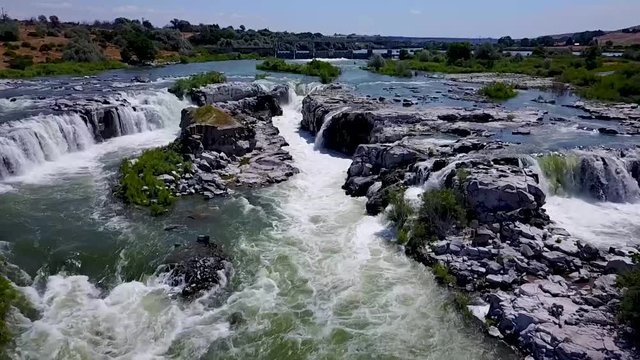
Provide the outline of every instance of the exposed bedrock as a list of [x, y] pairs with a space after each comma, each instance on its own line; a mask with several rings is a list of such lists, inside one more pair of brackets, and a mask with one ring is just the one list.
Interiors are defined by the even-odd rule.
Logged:
[[[474, 312], [484, 323], [489, 333], [506, 341], [536, 359], [631, 359], [638, 358], [622, 334], [616, 315], [622, 292], [615, 286], [617, 274], [635, 268], [631, 256], [639, 251], [633, 248], [610, 248], [608, 252], [576, 238], [553, 222], [544, 209], [551, 181], [573, 186], [583, 194], [600, 201], [629, 201], [637, 198], [640, 163], [635, 149], [570, 152], [565, 163], [554, 158], [548, 179], [538, 165], [538, 160], [528, 154], [517, 154], [509, 145], [478, 136], [491, 129], [512, 129], [523, 124], [539, 124], [539, 114], [530, 112], [508, 112], [497, 109], [473, 110], [446, 108], [407, 111], [399, 105], [389, 105], [355, 97], [347, 91], [333, 88], [307, 97], [304, 101], [301, 127], [315, 134], [324, 147], [354, 156], [343, 187], [350, 196], [367, 197], [368, 214], [379, 214], [388, 207], [390, 195], [411, 187], [406, 196], [415, 192], [448, 189], [456, 193], [466, 213], [466, 221], [447, 230], [446, 236], [434, 237], [407, 245], [407, 254], [426, 265], [445, 267], [452, 278], [452, 285], [476, 297]], [[406, 236], [411, 239], [414, 230], [408, 225]], [[409, 222], [421, 220], [415, 215]]]

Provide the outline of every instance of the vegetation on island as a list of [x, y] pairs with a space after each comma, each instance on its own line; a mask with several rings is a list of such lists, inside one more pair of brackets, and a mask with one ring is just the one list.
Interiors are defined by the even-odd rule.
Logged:
[[190, 95], [193, 91], [207, 85], [214, 84], [222, 83], [226, 81], [225, 75], [219, 72], [214, 71], [206, 73], [198, 74], [189, 77], [189, 78], [177, 80], [169, 89], [168, 91], [180, 98], [182, 98], [186, 95]]
[[236, 120], [232, 116], [220, 109], [211, 105], [204, 105], [206, 106], [199, 107], [193, 110], [193, 117], [194, 121], [198, 124], [212, 125], [217, 126], [228, 126], [237, 124]]
[[141, 156], [136, 159], [124, 159], [121, 164], [119, 182], [115, 189], [115, 194], [127, 204], [149, 207], [152, 215], [157, 216], [164, 214], [176, 201], [167, 183], [158, 177], [162, 175], [168, 175], [174, 178], [172, 182], [177, 182], [181, 176], [191, 171], [192, 164], [186, 160], [170, 146], [168, 147], [152, 149], [144, 151]]
[[332, 82], [341, 74], [341, 69], [327, 62], [318, 60], [313, 60], [309, 62], [299, 64], [286, 62], [285, 60], [273, 58], [270, 58], [261, 63], [256, 66], [257, 69], [262, 71], [281, 72], [300, 74], [310, 76], [316, 76], [320, 77], [322, 83], [325, 84]]
[[507, 100], [517, 96], [517, 92], [513, 86], [506, 84], [502, 82], [496, 82], [486, 85], [479, 90], [479, 94], [487, 97], [494, 100]]
[[399, 234], [399, 242], [407, 247], [408, 251], [413, 251], [430, 242], [444, 238], [454, 229], [466, 223], [466, 210], [462, 196], [458, 190], [446, 189], [435, 189], [424, 192], [421, 197], [420, 205], [417, 210], [405, 199], [404, 191], [395, 191], [388, 194], [390, 208], [387, 214], [387, 218], [394, 223]]
[[[559, 81], [575, 86], [579, 95], [589, 99], [595, 99], [607, 101], [640, 102], [640, 64], [632, 59], [635, 53], [628, 52], [627, 58], [602, 58], [602, 49], [597, 45], [587, 47], [579, 57], [564, 49], [548, 49], [540, 46], [534, 49], [531, 56], [525, 57], [519, 54], [512, 56], [508, 53], [503, 53], [502, 48], [489, 44], [484, 44], [473, 48], [469, 43], [451, 43], [446, 53], [426, 49], [412, 55], [406, 51], [401, 52], [398, 60], [384, 59], [379, 55], [374, 55], [367, 64], [366, 70], [386, 75], [402, 77], [411, 77], [414, 72], [441, 73], [512, 73], [543, 77], [552, 77]], [[505, 95], [509, 92], [499, 92]]]

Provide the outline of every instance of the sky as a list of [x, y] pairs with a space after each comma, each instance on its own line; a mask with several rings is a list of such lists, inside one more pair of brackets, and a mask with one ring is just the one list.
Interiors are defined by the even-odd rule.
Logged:
[[13, 18], [29, 18], [42, 14], [49, 15], [54, 14], [64, 21], [78, 21], [111, 20], [117, 17], [140, 18], [149, 19], [155, 26], [164, 26], [173, 18], [185, 19], [193, 23], [213, 23], [258, 29], [267, 28], [274, 31], [313, 32], [351, 34], [387, 35], [433, 37], [467, 37], [471, 38], [511, 36], [517, 38], [566, 33], [600, 29], [611, 30], [640, 25], [640, 0], [397, 0], [181, 0], [0, 0], [0, 5]]

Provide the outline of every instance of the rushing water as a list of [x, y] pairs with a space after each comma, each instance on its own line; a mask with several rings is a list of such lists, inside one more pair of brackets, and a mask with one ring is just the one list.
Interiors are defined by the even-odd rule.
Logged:
[[[119, 160], [150, 147], [166, 144], [176, 137], [181, 109], [187, 105], [165, 92], [171, 78], [211, 69], [224, 71], [231, 80], [252, 81], [256, 71], [253, 60], [207, 64], [192, 64], [141, 71], [152, 80], [151, 84], [131, 84], [128, 79], [142, 73], [138, 70], [113, 71], [94, 78], [63, 78], [7, 84], [0, 94], [16, 100], [0, 102], [0, 155], [12, 154], [23, 166], [18, 175], [6, 176], [0, 187], [0, 241], [9, 242], [7, 257], [35, 278], [33, 287], [24, 289], [41, 312], [41, 318], [33, 323], [24, 320], [17, 339], [15, 357], [22, 359], [344, 359], [511, 359], [516, 355], [480, 333], [447, 307], [451, 294], [437, 285], [428, 269], [409, 260], [393, 243], [383, 217], [365, 217], [363, 200], [346, 197], [341, 189], [350, 160], [323, 150], [321, 144], [299, 130], [301, 96], [297, 97], [274, 122], [290, 145], [288, 149], [301, 172], [286, 182], [266, 189], [207, 202], [199, 198], [181, 199], [172, 214], [155, 220], [140, 212], [131, 212], [112, 199], [110, 191]], [[214, 291], [193, 302], [181, 302], [161, 279], [151, 275], [174, 244], [191, 241], [200, 233], [210, 234], [232, 258], [235, 274], [224, 291]], [[84, 138], [80, 124], [73, 125], [74, 119], [51, 114], [38, 96], [75, 98], [78, 83], [89, 94], [124, 97], [141, 112], [128, 114], [125, 135], [100, 143]], [[638, 233], [623, 216], [639, 214], [633, 204], [592, 203], [595, 222], [580, 214], [584, 206], [569, 207], [574, 198], [550, 198], [548, 211], [571, 231], [591, 240], [599, 236], [590, 230], [601, 226], [603, 236], [625, 238]], [[360, 71], [361, 62], [341, 61], [344, 74], [341, 79], [362, 95], [389, 96], [437, 95], [437, 99], [419, 106], [471, 106], [465, 102], [442, 97], [449, 85], [438, 79], [424, 78], [401, 81]], [[594, 136], [593, 141], [609, 145], [611, 138], [570, 130], [564, 137], [543, 136], [526, 140], [531, 147], [571, 147], [580, 135]], [[525, 92], [504, 106], [515, 108], [532, 107], [574, 118], [581, 113], [562, 107], [530, 103], [539, 93]], [[34, 131], [49, 127], [37, 136], [38, 146], [16, 146], [16, 129]], [[310, 78], [276, 74], [269, 81], [310, 83]], [[162, 229], [169, 224], [188, 225], [182, 232], [167, 232]]]

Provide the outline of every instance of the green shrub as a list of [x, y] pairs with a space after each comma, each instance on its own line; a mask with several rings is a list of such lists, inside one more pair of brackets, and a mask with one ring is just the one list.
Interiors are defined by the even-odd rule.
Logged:
[[21, 47], [18, 44], [14, 43], [6, 43], [5, 45], [8, 50], [17, 50]]
[[0, 21], [0, 41], [8, 42], [9, 41], [19, 41], [19, 29], [17, 21]]
[[563, 192], [570, 191], [574, 186], [576, 182], [575, 176], [577, 175], [576, 169], [578, 165], [578, 161], [577, 157], [571, 155], [563, 156], [556, 154], [549, 154], [538, 158], [538, 163], [549, 185], [549, 191], [553, 194], [559, 194]]
[[440, 281], [445, 284], [451, 285], [455, 285], [457, 281], [455, 277], [449, 272], [449, 268], [447, 266], [440, 263], [436, 263], [432, 268], [434, 275], [438, 281]]
[[53, 47], [49, 44], [44, 44], [40, 46], [39, 51], [40, 52], [48, 52], [53, 50]]
[[459, 183], [463, 183], [469, 178], [470, 174], [470, 173], [467, 169], [463, 168], [460, 168], [456, 170], [456, 176]]
[[21, 56], [16, 56], [9, 60], [9, 68], [11, 69], [20, 70], [24, 70], [28, 67], [32, 66], [33, 64], [33, 57], [28, 55], [25, 55]]
[[479, 90], [479, 94], [495, 100], [506, 100], [517, 96], [517, 91], [510, 85], [500, 82], [496, 82], [485, 86]]
[[[623, 293], [623, 297], [621, 302], [618, 316], [620, 321], [634, 328], [636, 332], [640, 332], [640, 269], [635, 268], [635, 270], [622, 274], [618, 277], [617, 281], [618, 287], [625, 289]], [[636, 341], [640, 343], [640, 341], [636, 336]], [[637, 256], [634, 262], [638, 263]]]
[[101, 48], [91, 41], [90, 39], [82, 37], [74, 37], [67, 45], [63, 52], [62, 59], [69, 62], [101, 62], [106, 60], [106, 57]]
[[31, 48], [31, 43], [27, 42], [28, 41], [23, 41], [20, 46], [24, 48]]
[[255, 75], [255, 80], [262, 80], [267, 78], [268, 76], [268, 74], [264, 73], [259, 73]]
[[460, 60], [467, 60], [471, 59], [472, 51], [471, 44], [467, 42], [463, 43], [453, 43], [449, 44], [447, 52], [447, 60], [449, 64], [453, 64]]
[[422, 201], [417, 218], [413, 223], [411, 238], [408, 244], [410, 248], [416, 248], [434, 240], [445, 237], [452, 232], [452, 230], [466, 222], [466, 212], [463, 201], [460, 194], [454, 190], [450, 189], [436, 189], [425, 192], [422, 196]]
[[316, 76], [320, 77], [322, 83], [326, 84], [331, 82], [337, 78], [341, 73], [341, 69], [327, 62], [317, 60], [313, 60], [304, 64], [296, 64], [288, 63], [283, 59], [270, 58], [261, 63], [256, 66], [257, 69], [263, 71], [267, 71], [293, 73], [311, 76]]
[[167, 147], [168, 148], [157, 148], [144, 151], [140, 157], [133, 161], [129, 159], [123, 160], [120, 167], [120, 178], [115, 190], [115, 194], [119, 197], [127, 204], [149, 207], [152, 215], [157, 216], [163, 213], [175, 203], [175, 198], [163, 182], [156, 177], [165, 174], [170, 174], [174, 171], [181, 175], [190, 170], [191, 164], [185, 161], [181, 155]]
[[36, 311], [30, 303], [13, 285], [13, 284], [2, 275], [0, 275], [0, 350], [12, 340], [12, 335], [9, 330], [6, 321], [11, 308], [15, 307], [25, 316], [33, 319], [36, 315]]
[[405, 196], [405, 189], [400, 189], [402, 190], [391, 191], [387, 194], [387, 198], [390, 208], [387, 214], [387, 218], [391, 221], [396, 225], [397, 229], [402, 229], [405, 225], [413, 213], [413, 209], [410, 204], [406, 201]]
[[212, 84], [222, 83], [226, 81], [226, 77], [221, 73], [213, 71], [208, 73], [198, 74], [192, 76], [186, 79], [181, 79], [176, 82], [168, 91], [172, 93], [180, 98], [182, 98], [197, 89], [207, 85]]
[[367, 66], [372, 69], [376, 71], [378, 71], [385, 66], [386, 61], [385, 60], [380, 54], [374, 54], [369, 60]]

